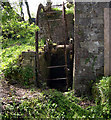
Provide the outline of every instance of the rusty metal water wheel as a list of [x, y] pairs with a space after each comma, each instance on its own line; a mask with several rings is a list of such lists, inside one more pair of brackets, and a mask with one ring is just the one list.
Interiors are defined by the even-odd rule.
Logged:
[[[52, 68], [63, 67], [65, 68], [65, 71], [66, 77], [64, 78], [60, 78], [54, 80], [64, 80], [65, 78], [66, 81], [66, 91], [68, 88], [68, 73], [67, 62], [67, 58], [66, 43], [67, 39], [68, 41], [68, 37], [67, 24], [66, 19], [65, 6], [63, 2], [62, 17], [62, 23], [64, 34], [64, 55], [65, 59], [64, 57], [65, 63], [65, 65], [57, 66], [48, 66], [48, 69]], [[35, 31], [35, 45], [36, 49], [35, 56], [35, 74], [36, 80], [36, 84], [39, 88], [38, 84], [39, 74], [39, 60], [38, 45], [38, 35], [39, 31]], [[39, 26], [39, 16], [42, 9], [45, 14], [47, 13], [47, 12], [42, 4], [41, 3], [38, 7], [36, 18], [35, 24], [38, 26]], [[50, 37], [49, 35], [50, 39], [53, 39], [51, 37], [49, 23], [47, 19], [47, 21], [48, 26]]]

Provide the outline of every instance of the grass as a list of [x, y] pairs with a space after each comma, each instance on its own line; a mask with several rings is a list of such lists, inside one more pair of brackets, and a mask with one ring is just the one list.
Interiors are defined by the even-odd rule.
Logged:
[[2, 63], [1, 61], [1, 71], [7, 68], [8, 65], [12, 63], [16, 63], [17, 59], [18, 59], [20, 54], [24, 51], [29, 51], [27, 50], [34, 51], [35, 51], [34, 40], [34, 38], [30, 39], [18, 39], [16, 40], [10, 39], [6, 41], [2, 44], [2, 48], [4, 49], [1, 49], [1, 53], [0, 54]]
[[[48, 119], [46, 118], [55, 119], [80, 119], [78, 118], [85, 119], [100, 119], [98, 118], [104, 119], [108, 119], [111, 117], [109, 111], [104, 105], [100, 105], [102, 104], [92, 106], [90, 105], [85, 108], [82, 108], [79, 103], [83, 101], [81, 100], [83, 99], [75, 97], [74, 92], [75, 91], [70, 91], [63, 93], [58, 91], [54, 89], [47, 89], [49, 90], [45, 90], [41, 91], [40, 96], [41, 97], [34, 97], [27, 99], [25, 99], [21, 98], [21, 101], [15, 98], [14, 96], [10, 98], [7, 98], [11, 100], [12, 101], [8, 103], [3, 111], [3, 119], [17, 119], [17, 118], [25, 120], [26, 119], [30, 119], [28, 120], [35, 119], [43, 119], [41, 118]], [[33, 90], [33, 92], [36, 92], [36, 90]]]
[[80, 101], [75, 97], [73, 96], [71, 99], [72, 93], [71, 95], [69, 91], [66, 95], [53, 89], [48, 89], [50, 90], [45, 91], [47, 90], [41, 92], [41, 97], [37, 98], [33, 98], [26, 100], [21, 100], [21, 101], [19, 104], [16, 99], [12, 98], [11, 99], [13, 102], [13, 104], [10, 104], [10, 102], [7, 106], [6, 104], [6, 108], [3, 113], [3, 118], [6, 119], [15, 119], [19, 118], [24, 119], [35, 119], [33, 118], [40, 119], [42, 118], [59, 119], [78, 118], [85, 118], [89, 116], [90, 116], [90, 112], [82, 108], [80, 107], [82, 106], [77, 105], [77, 101], [78, 102]]

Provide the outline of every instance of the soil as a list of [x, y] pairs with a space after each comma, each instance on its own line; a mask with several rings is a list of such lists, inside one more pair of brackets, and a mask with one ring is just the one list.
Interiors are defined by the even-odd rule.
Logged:
[[[2, 108], [4, 108], [5, 105], [12, 102], [12, 98], [14, 97], [14, 99], [15, 99], [19, 102], [17, 103], [21, 103], [21, 100], [32, 99], [30, 98], [37, 97], [35, 98], [41, 97], [41, 91], [43, 90], [38, 89], [33, 85], [34, 86], [30, 86], [30, 88], [23, 87], [22, 85], [17, 85], [19, 84], [14, 85], [8, 84], [8, 82], [4, 80], [1, 80], [0, 89], [0, 96], [2, 104]], [[83, 108], [85, 108], [89, 106], [90, 104], [90, 106], [94, 106], [95, 104], [94, 105], [93, 101], [85, 100], [82, 101], [78, 104]]]
[[0, 100], [2, 104], [2, 108], [0, 109], [4, 109], [5, 105], [7, 104], [11, 104], [13, 96], [15, 100], [16, 99], [18, 103], [21, 103], [21, 100], [26, 100], [27, 98], [27, 100], [32, 98], [34, 97], [38, 98], [41, 97], [40, 93], [41, 95], [41, 90], [38, 89], [34, 86], [30, 86], [30, 88], [27, 88], [21, 85], [15, 84], [17, 85], [14, 85], [8, 84], [8, 82], [4, 80], [1, 80], [0, 89], [0, 96], [1, 100]]

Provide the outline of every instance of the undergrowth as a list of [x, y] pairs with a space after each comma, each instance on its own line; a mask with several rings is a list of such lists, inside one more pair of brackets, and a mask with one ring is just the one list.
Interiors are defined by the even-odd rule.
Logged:
[[[21, 100], [21, 102], [18, 102], [18, 100], [14, 98], [14, 95], [11, 99], [12, 102], [6, 105], [2, 115], [3, 120], [6, 119], [23, 119], [23, 120], [27, 119], [31, 120], [32, 119], [39, 119], [44, 118], [44, 119], [48, 118], [53, 119], [70, 119], [74, 118], [79, 119], [79, 118], [84, 119], [93, 119], [91, 118], [97, 119], [101, 118], [102, 119], [109, 119], [111, 118], [109, 102], [106, 96], [106, 101], [102, 101], [98, 104], [91, 106], [90, 105], [85, 108], [83, 108], [78, 104], [83, 100], [80, 98], [75, 97], [74, 92], [75, 91], [70, 91], [63, 93], [58, 91], [54, 89], [50, 89], [48, 90], [43, 90], [41, 93], [41, 97], [35, 98], [37, 97], [34, 97], [30, 99]], [[100, 81], [99, 85], [100, 83], [101, 89], [103, 86], [105, 91], [106, 90], [108, 89], [101, 84], [103, 80], [105, 83], [104, 78]], [[107, 80], [110, 78], [106, 78]], [[104, 95], [107, 94], [106, 92]], [[100, 95], [101, 97], [101, 92]]]
[[95, 101], [95, 106], [89, 106], [88, 108], [93, 114], [93, 118], [111, 118], [111, 102], [110, 104], [111, 100], [110, 102], [111, 94], [111, 77], [103, 77], [100, 81], [93, 86], [94, 91], [93, 91], [94, 93], [93, 98]]
[[69, 99], [70, 94], [68, 94], [68, 96], [62, 94], [64, 93], [59, 92], [56, 90], [47, 90], [49, 91], [44, 91], [41, 93], [42, 97], [40, 98], [33, 98], [29, 100], [25, 100], [20, 102], [22, 103], [18, 103], [14, 98], [12, 98], [13, 102], [13, 104], [9, 104], [5, 106], [5, 110], [3, 112], [3, 119], [17, 119], [15, 118], [24, 119], [30, 119], [51, 118], [61, 119], [78, 118], [85, 118], [90, 117], [90, 113], [86, 110], [82, 108], [78, 105], [77, 104], [77, 98], [73, 97], [72, 99]]

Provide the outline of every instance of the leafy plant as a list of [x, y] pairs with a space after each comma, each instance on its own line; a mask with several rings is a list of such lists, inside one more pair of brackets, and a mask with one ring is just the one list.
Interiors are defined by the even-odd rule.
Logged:
[[73, 118], [80, 119], [78, 118], [85, 119], [90, 119], [92, 118], [97, 119], [101, 118], [106, 119], [111, 117], [109, 112], [108, 109], [109, 109], [108, 104], [106, 105], [102, 103], [98, 105], [90, 106], [84, 109], [79, 105], [78, 104], [81, 100], [74, 96], [74, 91], [65, 92], [63, 95], [63, 93], [58, 91], [54, 89], [51, 89], [43, 91], [42, 90], [41, 97], [36, 98], [34, 97], [29, 99], [23, 100], [21, 98], [21, 100], [19, 103], [17, 99], [12, 99], [13, 104], [7, 104], [5, 110], [4, 108], [2, 118], [7, 119], [5, 118], [15, 119], [19, 118], [24, 119], [39, 119], [43, 118], [58, 119], [68, 119]]
[[27, 22], [25, 21], [21, 21], [20, 17], [19, 17], [17, 12], [13, 9], [12, 9], [8, 6], [4, 6], [4, 8], [2, 10], [2, 27], [1, 25], [2, 31], [2, 36], [0, 38], [1, 44], [2, 42], [2, 48], [0, 49], [1, 51], [0, 55], [2, 60], [1, 65], [0, 71], [3, 72], [4, 72], [5, 75], [9, 73], [14, 70], [15, 72], [15, 67], [13, 66], [16, 66], [19, 55], [23, 52], [21, 51], [35, 50], [35, 41], [34, 43], [35, 38], [34, 35], [36, 30], [39, 30], [38, 26], [36, 26], [33, 22], [31, 25]]
[[[4, 6], [4, 8], [2, 10], [2, 34], [6, 39], [6, 37], [11, 38], [18, 38], [25, 37], [25, 38], [33, 35], [30, 34], [32, 34], [36, 31], [34, 30], [38, 30], [39, 29], [38, 26], [36, 26], [33, 22], [30, 26], [29, 22], [23, 21], [21, 21], [21, 17], [19, 15], [18, 17], [17, 8], [15, 10], [15, 8], [13, 9], [8, 6]], [[16, 3], [15, 6], [17, 7]]]
[[71, 7], [66, 10], [66, 14], [74, 14], [74, 6]]
[[[90, 113], [86, 110], [85, 110], [78, 105], [77, 106], [77, 102], [80, 101], [72, 95], [74, 94], [70, 94], [70, 92], [66, 94], [63, 95], [61, 92], [57, 92], [59, 91], [52, 89], [54, 90], [50, 90], [44, 93], [46, 96], [47, 102], [50, 103], [49, 109], [50, 107], [50, 109], [53, 108], [55, 110], [53, 114], [53, 111], [50, 111], [49, 114], [50, 116], [53, 115], [53, 117], [61, 119], [65, 118], [63, 119], [76, 118], [88, 118], [88, 117]], [[53, 106], [54, 104], [54, 108]]]
[[33, 77], [34, 75], [32, 67], [28, 66], [22, 67], [15, 65], [17, 64], [14, 65], [10, 64], [7, 69], [6, 69], [2, 72], [4, 72], [5, 79], [8, 80], [9, 83], [13, 84], [17, 83], [15, 84], [21, 84], [26, 86], [31, 84], [33, 81]]
[[89, 112], [86, 110], [85, 110], [78, 105], [75, 104], [74, 99], [72, 103], [65, 95], [64, 95], [60, 92], [56, 90], [52, 89], [54, 90], [43, 91], [40, 98], [32, 98], [28, 100], [20, 100], [22, 101], [18, 103], [16, 99], [13, 99], [13, 104], [8, 104], [3, 112], [3, 118], [8, 118], [12, 119], [16, 118], [27, 119], [32, 119], [49, 118], [53, 119], [53, 118], [57, 119], [61, 119], [78, 118], [87, 118], [89, 116]]
[[100, 118], [110, 118], [111, 116], [110, 112], [111, 108], [109, 101], [110, 95], [109, 97], [110, 93], [110, 85], [111, 77], [103, 77], [98, 84], [97, 82], [96, 85], [93, 86], [93, 88], [95, 91], [94, 90], [95, 93], [93, 94], [96, 94], [95, 99], [95, 103], [97, 103], [97, 105], [93, 107], [89, 107], [93, 114], [94, 119], [95, 117]]

